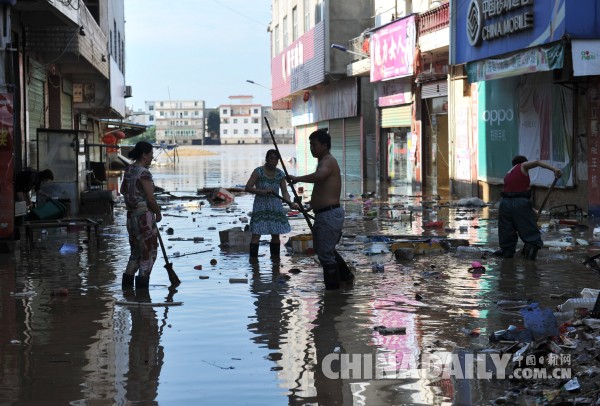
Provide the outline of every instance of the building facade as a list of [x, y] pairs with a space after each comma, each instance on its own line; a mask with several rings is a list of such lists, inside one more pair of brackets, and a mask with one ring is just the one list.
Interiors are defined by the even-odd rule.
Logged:
[[368, 173], [376, 173], [377, 162], [367, 158], [369, 148], [375, 148], [375, 120], [372, 107], [373, 93], [369, 88], [369, 82], [363, 78], [346, 76], [346, 66], [349, 61], [348, 56], [330, 48], [333, 43], [340, 44], [358, 36], [365, 30], [373, 26], [373, 12], [370, 2], [349, 2], [341, 0], [311, 0], [291, 2], [276, 0], [272, 3], [273, 18], [270, 25], [272, 54], [271, 68], [273, 109], [290, 109], [292, 113], [291, 123], [295, 130], [297, 169], [300, 174], [314, 171], [316, 161], [310, 153], [308, 136], [317, 129], [327, 129], [332, 137], [332, 154], [338, 159], [344, 175], [344, 193], [360, 193], [363, 188], [363, 181]]
[[146, 103], [147, 114], [152, 118], [156, 128], [156, 139], [158, 143], [185, 145], [200, 145], [203, 143], [205, 128], [205, 102], [202, 100], [160, 100]]
[[[125, 81], [125, 53], [124, 0], [110, 0], [70, 2], [51, 2], [44, 0], [18, 1], [3, 1], [1, 25], [0, 80], [2, 127], [0, 145], [0, 173], [4, 173], [0, 186], [6, 196], [14, 195], [14, 175], [26, 167], [40, 170], [51, 169], [56, 179], [71, 201], [71, 215], [78, 211], [81, 194], [88, 186], [90, 161], [106, 161], [108, 154], [103, 139], [109, 133], [124, 137], [128, 135], [130, 128], [122, 122], [125, 114], [125, 99], [132, 91]], [[19, 220], [22, 213], [15, 209], [15, 199], [7, 198], [0, 202], [0, 239], [15, 239], [15, 222]], [[61, 155], [61, 160], [52, 159]]]
[[[563, 173], [547, 207], [566, 202], [578, 206], [593, 216], [600, 216], [599, 159], [599, 132], [597, 121], [600, 106], [598, 95], [600, 88], [600, 3], [592, 0], [558, 0], [550, 7], [544, 2], [523, 1], [507, 3], [470, 1], [451, 3], [451, 71], [450, 104], [455, 123], [451, 132], [454, 147], [450, 162], [455, 190], [462, 195], [473, 193], [488, 201], [498, 197], [504, 175], [511, 168], [511, 157], [524, 154], [529, 160], [540, 160], [562, 169]], [[534, 188], [547, 188], [553, 181], [552, 172], [537, 168], [530, 173]], [[533, 199], [540, 200], [546, 193], [544, 189]]]
[[229, 96], [229, 103], [219, 105], [220, 125], [220, 141], [222, 145], [231, 144], [261, 144], [263, 139], [263, 130], [262, 117], [263, 107], [259, 104], [254, 104], [252, 96], [244, 95], [237, 95], [235, 96]]

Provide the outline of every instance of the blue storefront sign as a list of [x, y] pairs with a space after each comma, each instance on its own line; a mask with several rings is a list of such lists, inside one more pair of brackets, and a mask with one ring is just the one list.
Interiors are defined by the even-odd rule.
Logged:
[[466, 0], [464, 1], [451, 1], [451, 40], [450, 61], [452, 65], [466, 63], [558, 41], [568, 34], [570, 38], [600, 38], [600, 2], [592, 0]]

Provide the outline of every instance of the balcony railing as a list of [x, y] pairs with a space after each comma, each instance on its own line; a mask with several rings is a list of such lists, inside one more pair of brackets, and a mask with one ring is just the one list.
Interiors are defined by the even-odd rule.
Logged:
[[420, 14], [419, 19], [419, 34], [421, 35], [431, 33], [447, 27], [449, 27], [449, 2], [447, 2], [436, 8]]

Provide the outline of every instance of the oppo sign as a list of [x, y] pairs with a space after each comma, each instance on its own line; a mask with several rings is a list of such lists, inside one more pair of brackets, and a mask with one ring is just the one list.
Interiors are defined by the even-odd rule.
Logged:
[[485, 110], [482, 115], [483, 121], [492, 125], [496, 125], [500, 126], [503, 122], [508, 121], [513, 121], [514, 115], [513, 109], [494, 109], [490, 110]]
[[529, 29], [533, 29], [534, 16], [532, 10], [534, 0], [470, 0], [466, 18], [467, 38], [471, 46], [477, 46], [481, 45], [483, 41], [491, 41], [502, 37]]

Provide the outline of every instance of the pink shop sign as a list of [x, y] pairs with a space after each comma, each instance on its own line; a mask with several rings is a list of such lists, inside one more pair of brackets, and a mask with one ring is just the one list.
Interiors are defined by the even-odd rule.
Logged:
[[415, 52], [416, 34], [415, 17], [412, 15], [384, 26], [371, 33], [370, 49], [371, 61], [370, 81], [375, 82], [413, 75], [413, 68]]

